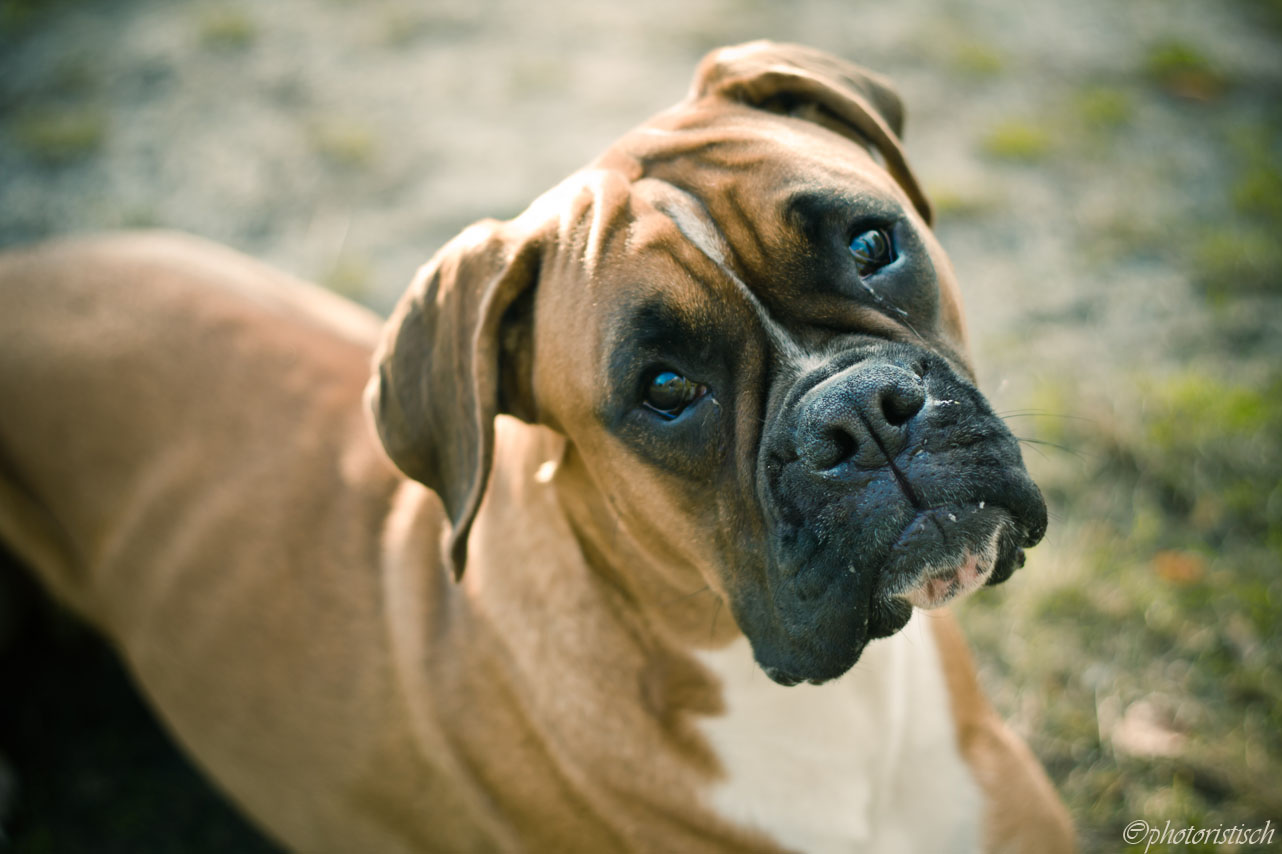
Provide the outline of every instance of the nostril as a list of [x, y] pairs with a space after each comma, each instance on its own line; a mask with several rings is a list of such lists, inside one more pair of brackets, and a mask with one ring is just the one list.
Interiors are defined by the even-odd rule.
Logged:
[[848, 431], [839, 426], [831, 425], [825, 428], [817, 425], [815, 429], [805, 431], [798, 445], [798, 456], [805, 461], [812, 470], [819, 472], [827, 471], [836, 467], [854, 455], [859, 445], [858, 440]]
[[852, 457], [858, 448], [858, 443], [854, 437], [847, 432], [838, 428], [828, 430], [827, 442], [832, 462], [826, 467], [830, 468]]
[[926, 397], [924, 388], [918, 383], [896, 383], [884, 388], [879, 397], [880, 408], [885, 421], [892, 426], [902, 426], [914, 417], [924, 406]]

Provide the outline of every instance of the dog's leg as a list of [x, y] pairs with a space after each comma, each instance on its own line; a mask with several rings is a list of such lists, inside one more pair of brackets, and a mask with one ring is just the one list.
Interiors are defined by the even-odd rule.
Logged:
[[985, 796], [984, 831], [986, 851], [1007, 854], [1069, 854], [1075, 850], [1073, 825], [1053, 786], [1033, 753], [997, 714], [982, 691], [966, 641], [956, 620], [948, 612], [937, 612], [929, 621], [939, 648], [955, 717], [959, 746]]

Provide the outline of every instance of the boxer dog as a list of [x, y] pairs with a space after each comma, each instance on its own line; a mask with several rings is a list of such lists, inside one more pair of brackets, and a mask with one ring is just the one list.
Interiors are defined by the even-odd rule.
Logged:
[[1038, 762], [983, 699], [959, 630], [938, 606], [1010, 575], [1045, 531], [1045, 508], [1014, 439], [975, 388], [955, 275], [929, 228], [931, 211], [901, 149], [902, 106], [886, 81], [847, 63], [802, 47], [756, 43], [714, 51], [700, 66], [688, 98], [635, 130], [511, 221], [474, 224], [425, 265], [383, 329], [367, 312], [226, 250], [178, 235], [135, 235], [76, 240], [10, 253], [0, 270], [0, 535], [55, 595], [112, 640], [166, 725], [225, 793], [278, 840], [297, 852], [816, 852], [1069, 851], [1073, 836], [1065, 813]]

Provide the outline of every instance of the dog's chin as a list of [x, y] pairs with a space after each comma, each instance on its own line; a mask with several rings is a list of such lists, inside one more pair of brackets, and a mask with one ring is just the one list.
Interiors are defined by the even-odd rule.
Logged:
[[[786, 687], [803, 683], [820, 684], [840, 677], [857, 663], [868, 643], [895, 634], [907, 625], [915, 609], [930, 610], [961, 599], [986, 585], [998, 583], [1009, 577], [1024, 561], [1023, 545], [1032, 545], [1006, 509], [978, 506], [967, 510], [942, 508], [921, 512], [908, 524], [879, 569], [872, 571], [876, 581], [850, 599], [848, 618], [828, 624], [829, 636], [798, 638], [796, 643], [754, 645], [758, 663], [769, 678]], [[854, 593], [838, 580], [830, 596]]]
[[895, 634], [907, 624], [914, 610], [902, 597], [878, 595], [861, 606], [853, 604], [848, 608], [846, 617], [805, 638], [780, 641], [777, 637], [770, 640], [756, 639], [749, 635], [758, 665], [776, 683], [786, 686], [808, 683], [818, 685], [839, 678], [855, 666], [870, 642]]

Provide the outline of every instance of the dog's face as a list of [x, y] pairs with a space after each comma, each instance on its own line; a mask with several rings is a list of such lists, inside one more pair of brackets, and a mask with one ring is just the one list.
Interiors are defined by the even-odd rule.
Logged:
[[[467, 433], [481, 432], [472, 467], [488, 467], [484, 422], [499, 410], [540, 421], [564, 433], [622, 525], [640, 540], [663, 541], [663, 559], [692, 566], [727, 603], [765, 671], [781, 684], [832, 679], [852, 666], [869, 640], [898, 631], [912, 613], [1009, 576], [1045, 529], [1045, 505], [1023, 467], [1017, 443], [971, 382], [957, 292], [947, 260], [927, 226], [928, 211], [897, 146], [897, 104], [881, 83], [854, 68], [801, 49], [754, 45], [706, 61], [690, 100], [625, 137], [592, 166], [547, 195], [515, 222], [487, 227], [435, 262], [385, 350], [374, 406], [385, 441], [400, 467], [438, 489], [464, 530], [485, 478], [448, 495], [452, 461], [420, 433], [402, 437], [416, 401], [390, 392], [400, 375], [442, 355], [425, 344], [405, 344], [407, 328], [438, 342], [448, 321], [472, 331], [472, 345], [491, 348], [451, 362], [455, 374], [471, 372], [480, 414]], [[483, 299], [442, 313], [469, 259], [486, 271]], [[824, 83], [817, 91], [786, 77], [792, 68]], [[753, 103], [727, 95], [746, 86]]]

